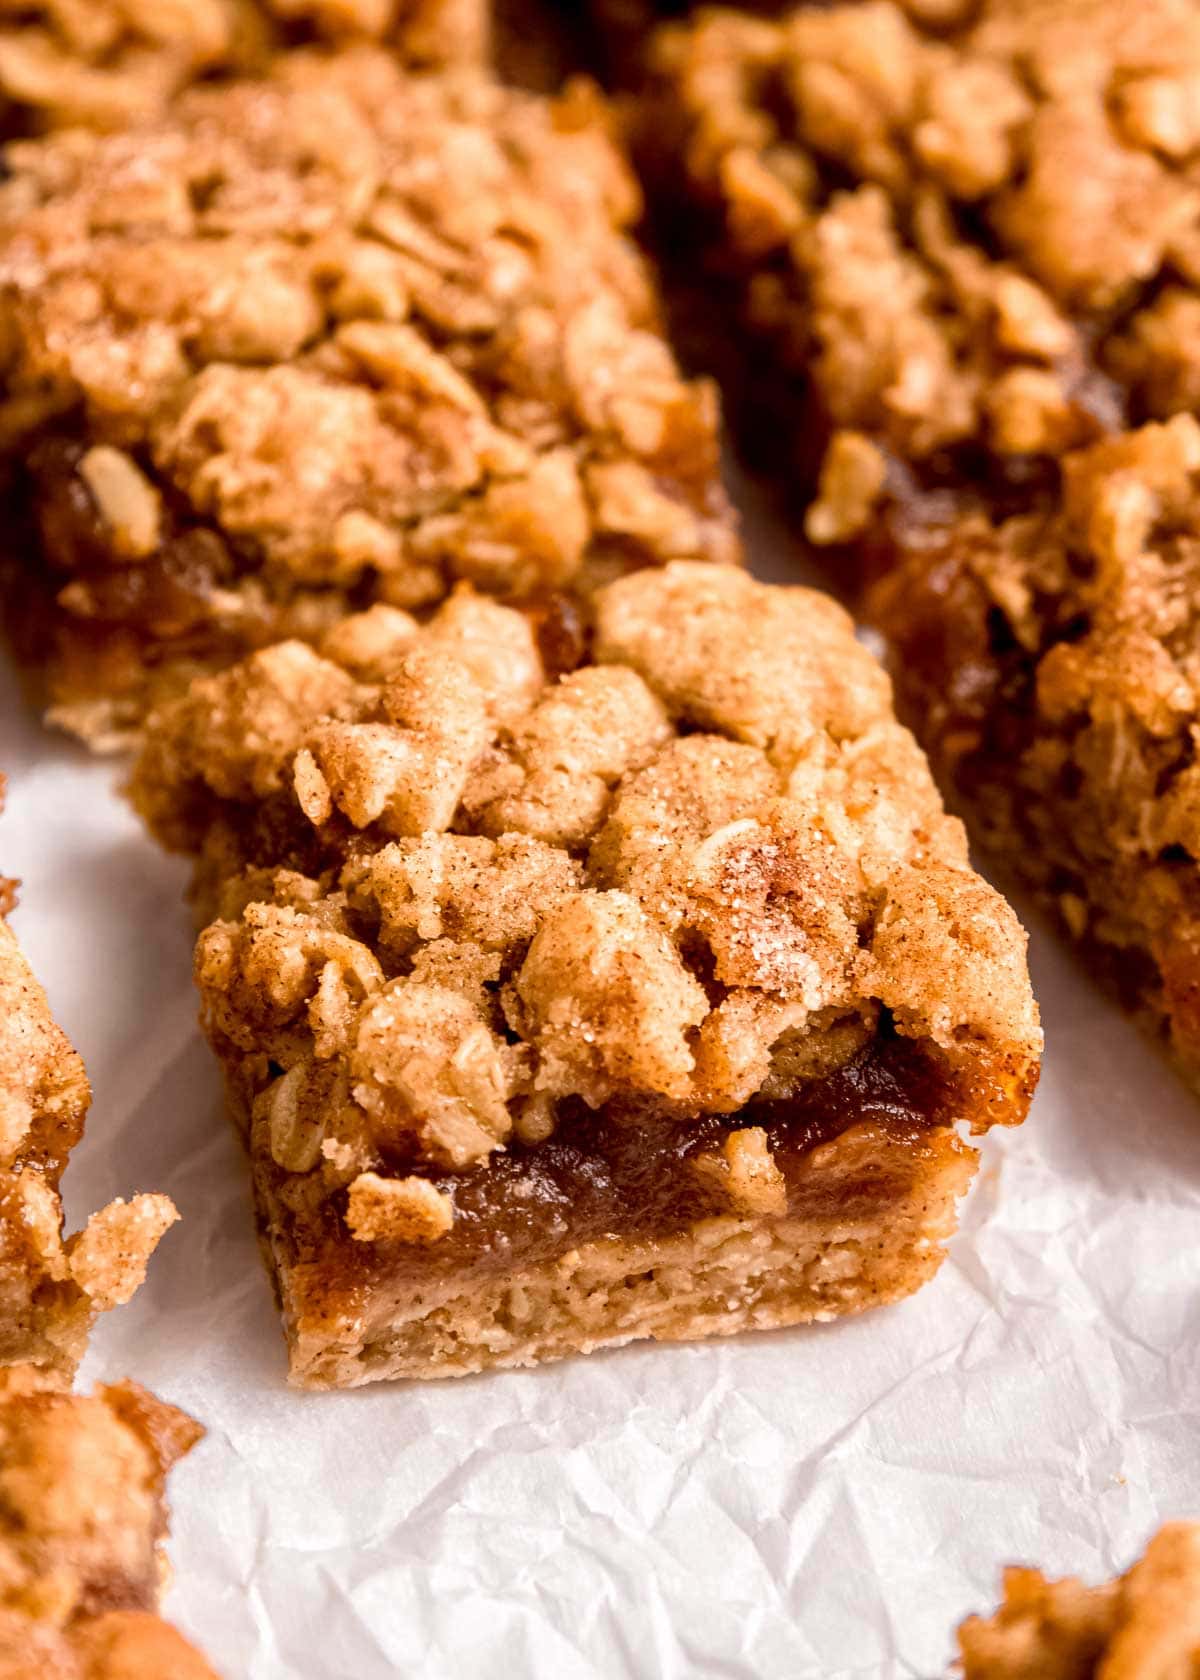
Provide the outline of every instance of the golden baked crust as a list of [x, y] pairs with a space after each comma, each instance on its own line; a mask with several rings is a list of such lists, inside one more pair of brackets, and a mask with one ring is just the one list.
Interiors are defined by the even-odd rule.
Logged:
[[743, 360], [749, 424], [781, 434], [810, 501], [804, 527], [814, 545], [847, 545], [867, 529], [881, 500], [911, 484], [973, 483], [1020, 504], [1061, 453], [1127, 421], [1193, 408], [1200, 390], [1200, 248], [1196, 242], [1200, 129], [1193, 92], [1200, 66], [1200, 14], [1189, 0], [988, 0], [981, 6], [953, 0], [910, 8], [873, 0], [866, 4], [790, 8], [773, 22], [715, 8], [661, 33], [653, 49], [654, 84], [648, 95], [647, 152], [672, 201], [687, 195], [698, 213], [690, 233], [738, 303], [755, 359]]
[[1183, 415], [1105, 441], [1063, 459], [1061, 495], [1041, 511], [1004, 518], [966, 497], [956, 503], [913, 500], [892, 510], [877, 535], [883, 576], [869, 597], [869, 611], [891, 641], [899, 704], [921, 733], [946, 783], [971, 812], [985, 846], [1041, 892], [1073, 936], [1108, 955], [1127, 995], [1148, 1005], [1167, 1023], [1175, 1048], [1194, 1076], [1200, 1072], [1200, 811], [1194, 751], [1200, 707], [1200, 425]]
[[0, 1680], [180, 1680], [215, 1680], [212, 1669], [187, 1641], [155, 1613], [166, 1564], [162, 1548], [167, 1528], [165, 1478], [170, 1468], [204, 1433], [190, 1417], [131, 1382], [102, 1386], [88, 1396], [57, 1391], [28, 1366], [0, 1374]]
[[648, 271], [626, 234], [640, 201], [595, 97], [582, 87], [555, 102], [505, 89], [477, 74], [407, 78], [386, 55], [366, 48], [333, 56], [286, 54], [274, 79], [189, 92], [165, 121], [102, 139], [71, 133], [9, 148], [10, 177], [0, 188], [0, 287], [7, 320], [0, 430], [11, 449], [25, 526], [10, 546], [26, 601], [26, 652], [47, 662], [57, 719], [98, 741], [139, 720], [148, 701], [195, 671], [284, 636], [316, 637], [346, 612], [375, 599], [410, 608], [437, 601], [457, 577], [506, 595], [579, 588], [627, 568], [680, 556], [734, 558], [738, 545], [718, 474], [715, 396], [707, 386], [684, 383], [660, 334]]
[[165, 0], [0, 0], [0, 119], [7, 133], [79, 126], [111, 131], [161, 114], [187, 82], [212, 74], [261, 70], [272, 52], [309, 33], [341, 40], [357, 37], [382, 40], [407, 63], [419, 68], [483, 61], [489, 44], [487, 0]]
[[[133, 797], [161, 839], [198, 854], [202, 909], [221, 912], [196, 949], [204, 1019], [250, 1142], [261, 1224], [284, 1299], [296, 1380], [320, 1385], [520, 1361], [639, 1334], [693, 1334], [843, 1311], [909, 1291], [934, 1270], [972, 1159], [948, 1128], [1020, 1121], [1035, 1083], [1041, 1035], [1024, 965], [1024, 935], [1008, 907], [969, 870], [961, 826], [944, 815], [923, 758], [892, 716], [889, 683], [835, 603], [809, 591], [766, 587], [734, 568], [680, 562], [620, 579], [598, 593], [590, 661], [547, 675], [530, 617], [460, 588], [424, 627], [384, 606], [341, 623], [322, 655], [284, 643], [194, 687], [151, 719]], [[569, 1279], [578, 1258], [608, 1279], [589, 1329], [579, 1328]], [[709, 1218], [754, 1236], [749, 1257], [706, 1254]], [[706, 1257], [727, 1282], [724, 1322], [690, 1274]], [[544, 1308], [509, 1324], [511, 1292]], [[644, 1319], [620, 1305], [648, 1297]]]
[[1005, 1600], [992, 1618], [972, 1617], [959, 1628], [962, 1680], [1166, 1680], [1194, 1673], [1200, 1663], [1200, 1525], [1180, 1522], [1166, 1525], [1150, 1542], [1144, 1557], [1115, 1581], [1092, 1589], [1073, 1579], [1050, 1582], [1037, 1569], [1011, 1568], [1004, 1573]]
[[115, 1201], [91, 1217], [83, 1230], [64, 1238], [59, 1182], [70, 1152], [81, 1136], [91, 1093], [82, 1063], [51, 1015], [46, 996], [29, 969], [8, 922], [0, 916], [0, 1367], [26, 1363], [69, 1375], [81, 1355], [89, 1327], [97, 1314], [128, 1300], [143, 1280], [146, 1262], [162, 1234], [179, 1215], [167, 1196], [146, 1194]]

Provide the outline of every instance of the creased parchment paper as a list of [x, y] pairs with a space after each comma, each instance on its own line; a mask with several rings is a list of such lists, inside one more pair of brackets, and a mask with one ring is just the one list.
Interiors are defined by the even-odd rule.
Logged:
[[[394, 1675], [582, 1680], [623, 1676], [820, 1677], [945, 1675], [958, 1619], [996, 1600], [1000, 1565], [1015, 1559], [1099, 1579], [1126, 1565], [1162, 1518], [1200, 1513], [1200, 1104], [1036, 922], [1031, 957], [1049, 1043], [1041, 1089], [1026, 1127], [991, 1139], [950, 1260], [934, 1283], [908, 1303], [844, 1323], [683, 1348], [641, 1346], [528, 1373], [306, 1397], [285, 1388], [283, 1342], [255, 1243], [240, 1151], [222, 1114], [217, 1074], [196, 1027], [182, 866], [157, 854], [115, 792], [117, 771], [39, 729], [6, 671], [0, 674], [0, 766], [10, 774], [9, 808], [0, 825], [0, 866], [25, 882], [15, 924], [60, 1018], [86, 1059], [96, 1095], [87, 1136], [65, 1179], [72, 1216], [137, 1188], [169, 1191], [184, 1217], [163, 1243], [141, 1296], [99, 1326], [82, 1378], [133, 1376], [202, 1419], [209, 1437], [172, 1477], [174, 1585], [165, 1607], [230, 1680], [367, 1680]], [[754, 540], [764, 574], [789, 575], [784, 544], [768, 526]]]

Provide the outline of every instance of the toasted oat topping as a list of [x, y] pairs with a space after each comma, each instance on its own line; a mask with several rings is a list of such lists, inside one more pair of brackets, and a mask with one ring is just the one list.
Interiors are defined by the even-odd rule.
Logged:
[[1200, 1661], [1200, 1525], [1179, 1522], [1166, 1525], [1149, 1543], [1145, 1556], [1120, 1579], [1093, 1589], [1074, 1579], [1047, 1581], [1038, 1569], [1010, 1568], [1004, 1576], [1004, 1602], [992, 1618], [972, 1617], [958, 1630], [964, 1680], [1157, 1680], [1193, 1672]]
[[[283, 55], [272, 79], [191, 90], [166, 118], [106, 137], [69, 133], [11, 146], [0, 196], [0, 289], [7, 316], [0, 436], [24, 457], [45, 574], [64, 619], [116, 664], [123, 637], [141, 638], [151, 654], [129, 681], [145, 681], [172, 649], [185, 670], [288, 635], [317, 643], [354, 606], [374, 600], [392, 610], [371, 626], [383, 638], [400, 633], [405, 610], [439, 601], [456, 579], [511, 597], [582, 587], [635, 566], [681, 557], [736, 558], [732, 517], [717, 478], [716, 400], [707, 385], [684, 382], [659, 331], [648, 273], [627, 232], [640, 203], [596, 95], [579, 88], [552, 102], [503, 88], [476, 73], [408, 78], [385, 53], [366, 49]], [[490, 641], [479, 610], [478, 658]]]
[[1132, 9], [1114, 0], [990, 0], [980, 8], [924, 9], [871, 0], [867, 4], [781, 8], [777, 22], [715, 9], [658, 37], [647, 143], [706, 207], [723, 272], [737, 277], [749, 325], [810, 390], [813, 416], [832, 436], [806, 532], [815, 543], [843, 543], [865, 531], [897, 461], [928, 482], [983, 469], [1015, 491], [1029, 477], [1030, 457], [1058, 456], [1127, 417], [1164, 416], [1193, 404], [1197, 383], [1197, 219], [1200, 212], [1200, 20], [1190, 0], [1151, 0]]
[[[463, 660], [471, 596], [457, 595], [423, 629], [404, 629], [389, 668], [365, 683], [307, 651], [271, 650], [202, 683], [155, 718], [133, 785], [140, 808], [171, 843], [202, 851], [219, 831], [226, 866], [252, 865], [225, 893], [231, 912], [201, 935], [196, 966], [209, 1035], [252, 1084], [255, 1143], [287, 1172], [312, 1174], [326, 1195], [349, 1186], [350, 1224], [359, 1236], [392, 1230], [435, 1242], [443, 1215], [405, 1189], [378, 1190], [400, 1162], [459, 1171], [508, 1145], [549, 1137], [561, 1104], [652, 1103], [689, 1115], [736, 1112], [755, 1097], [782, 1098], [850, 1061], [878, 1029], [882, 1009], [933, 1056], [1016, 1072], [1036, 1057], [1040, 1038], [1015, 917], [968, 869], [961, 825], [944, 815], [922, 757], [891, 715], [889, 684], [839, 608], [811, 591], [763, 586], [735, 569], [679, 562], [613, 583], [597, 599], [593, 662], [531, 690], [527, 659], [489, 676]], [[776, 1205], [778, 1180], [769, 1158], [749, 1135], [712, 1166], [734, 1202]], [[290, 671], [295, 714], [248, 750], [240, 726], [261, 688], [273, 719], [286, 720]], [[320, 687], [342, 694], [335, 720], [314, 720], [308, 697]], [[269, 788], [273, 815], [265, 841], [256, 787]], [[306, 854], [308, 875], [277, 867], [285, 853]], [[520, 613], [490, 604], [519, 643]]]
[[0, 0], [0, 97], [9, 109], [9, 120], [46, 128], [83, 126], [111, 131], [162, 112], [176, 93], [192, 78], [217, 71], [244, 73], [261, 67], [293, 35], [312, 31], [337, 39], [359, 36], [385, 40], [406, 62], [419, 66], [467, 63], [483, 59], [488, 41], [487, 0], [81, 0]]
[[172, 1464], [190, 1450], [203, 1432], [189, 1417], [130, 1382], [102, 1387], [89, 1396], [59, 1392], [29, 1366], [0, 1374], [0, 1662], [6, 1675], [54, 1680], [192, 1680], [213, 1680], [212, 1670], [175, 1630], [154, 1615], [165, 1564], [161, 1546], [166, 1527], [164, 1479]]

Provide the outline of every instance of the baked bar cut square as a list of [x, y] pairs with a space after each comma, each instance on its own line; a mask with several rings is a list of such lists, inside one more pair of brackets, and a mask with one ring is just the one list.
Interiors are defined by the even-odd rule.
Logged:
[[130, 1381], [101, 1386], [89, 1395], [65, 1393], [26, 1366], [0, 1373], [0, 1667], [5, 1680], [217, 1680], [207, 1662], [156, 1610], [167, 1564], [162, 1545], [168, 1528], [164, 1481], [171, 1466], [194, 1446], [204, 1432], [191, 1418]]
[[1037, 1568], [1009, 1568], [1004, 1574], [1004, 1603], [991, 1618], [971, 1617], [958, 1631], [963, 1680], [1163, 1680], [1195, 1673], [1200, 1663], [1200, 1524], [1177, 1522], [1166, 1524], [1150, 1542], [1144, 1557], [1116, 1580], [1092, 1589], [1075, 1579], [1048, 1581]]
[[[801, 494], [806, 536], [850, 587], [864, 559], [857, 544], [894, 491], [968, 485], [1015, 509], [1055, 479], [1056, 459], [1116, 427], [1195, 408], [1200, 398], [1200, 246], [1196, 246], [1199, 131], [1190, 92], [1200, 67], [1200, 15], [1190, 0], [971, 0], [902, 5], [873, 0], [866, 4], [788, 6], [771, 19], [706, 7], [689, 22], [665, 26], [651, 46], [643, 150], [664, 207], [664, 248], [681, 250], [687, 271], [702, 267], [720, 310], [715, 331], [697, 334], [703, 352], [723, 368], [742, 432]], [[730, 320], [741, 319], [737, 354], [729, 354]]]
[[1063, 458], [1060, 492], [1035, 511], [1008, 515], [971, 497], [915, 497], [890, 507], [873, 536], [882, 576], [869, 596], [869, 611], [890, 641], [900, 709], [919, 731], [945, 784], [972, 817], [982, 842], [1012, 873], [1031, 885], [1127, 999], [1165, 1027], [1175, 1051], [1193, 1079], [1200, 1075], [1200, 777], [1194, 758], [1200, 710], [1200, 425], [1182, 415], [1108, 439]]
[[489, 0], [170, 0], [0, 0], [0, 129], [6, 136], [38, 130], [81, 126], [112, 131], [163, 113], [183, 86], [200, 77], [260, 70], [273, 53], [308, 37], [379, 40], [411, 66], [424, 68], [484, 61], [489, 51]]
[[[153, 1193], [115, 1201], [91, 1217], [82, 1231], [65, 1238], [59, 1181], [71, 1150], [81, 1136], [91, 1094], [83, 1064], [52, 1016], [44, 991], [33, 976], [4, 915], [0, 913], [0, 1367], [24, 1363], [69, 1376], [83, 1352], [88, 1331], [97, 1314], [128, 1300], [143, 1280], [146, 1263], [163, 1232], [179, 1217], [169, 1198]], [[0, 911], [13, 908], [13, 883], [0, 883]]]
[[651, 278], [627, 233], [640, 202], [597, 97], [582, 87], [555, 101], [502, 88], [478, 73], [408, 78], [384, 53], [284, 54], [274, 78], [188, 92], [163, 121], [115, 136], [59, 135], [9, 148], [9, 178], [0, 188], [0, 298], [7, 322], [0, 424], [12, 478], [8, 614], [27, 660], [45, 673], [55, 719], [100, 745], [120, 741], [157, 699], [195, 674], [286, 636], [315, 640], [342, 616], [376, 601], [408, 609], [435, 604], [458, 578], [514, 598], [584, 587], [635, 566], [678, 557], [733, 558], [739, 546], [718, 474], [717, 401], [708, 385], [684, 382], [660, 333]]
[[969, 869], [961, 825], [945, 815], [921, 753], [892, 715], [889, 682], [835, 602], [811, 591], [763, 586], [736, 568], [677, 562], [631, 574], [598, 592], [589, 642], [548, 668], [536, 618], [460, 588], [423, 628], [383, 605], [341, 623], [320, 652], [290, 641], [204, 680], [152, 719], [132, 794], [161, 839], [199, 855], [198, 895], [212, 921], [196, 949], [203, 1018], [249, 1147], [262, 1242], [282, 1303], [294, 1383], [318, 1388], [524, 1364], [646, 1337], [680, 1340], [833, 1317], [905, 1296], [935, 1273], [977, 1157], [954, 1129], [1020, 1122], [1036, 1083], [1040, 1038], [1019, 925], [1009, 907]]

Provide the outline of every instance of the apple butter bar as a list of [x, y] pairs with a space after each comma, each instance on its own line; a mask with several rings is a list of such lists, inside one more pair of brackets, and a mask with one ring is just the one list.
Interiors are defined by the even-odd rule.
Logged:
[[45, 673], [55, 719], [99, 745], [121, 741], [155, 700], [197, 673], [284, 637], [315, 640], [342, 616], [377, 601], [404, 609], [435, 604], [458, 578], [513, 598], [584, 587], [631, 568], [679, 557], [736, 558], [739, 543], [718, 475], [717, 402], [708, 384], [684, 382], [660, 332], [651, 277], [628, 233], [640, 196], [610, 134], [600, 97], [581, 85], [554, 101], [504, 88], [477, 71], [411, 78], [377, 48], [282, 54], [271, 77], [188, 91], [165, 118], [115, 135], [65, 133], [10, 145], [0, 195], [1, 459], [8, 467], [7, 613], [26, 661]]
[[165, 111], [176, 94], [195, 78], [260, 70], [274, 52], [311, 37], [379, 39], [411, 66], [420, 68], [482, 61], [488, 53], [490, 0], [169, 0], [0, 0], [0, 131], [6, 135], [77, 126], [113, 131]]
[[162, 1545], [167, 1529], [165, 1474], [204, 1434], [191, 1418], [129, 1381], [99, 1387], [90, 1395], [65, 1393], [27, 1366], [0, 1373], [0, 1673], [8, 1680], [217, 1680], [209, 1665], [181, 1634], [156, 1613], [167, 1564]]
[[838, 1316], [906, 1296], [936, 1272], [977, 1157], [956, 1131], [1022, 1121], [1036, 1081], [1041, 1040], [1020, 927], [1008, 905], [970, 870], [961, 824], [945, 815], [920, 749], [893, 717], [889, 681], [834, 601], [810, 590], [764, 586], [736, 567], [678, 561], [626, 575], [597, 592], [589, 634], [568, 647], [556, 625], [460, 587], [423, 626], [386, 604], [341, 622], [318, 651], [291, 640], [195, 684], [151, 719], [131, 792], [158, 836], [198, 856], [201, 902], [214, 919], [196, 948], [203, 1018], [249, 1148], [262, 1242], [281, 1299], [295, 1384], [318, 1388], [525, 1364], [644, 1337], [678, 1341]]
[[[856, 544], [892, 492], [968, 484], [1016, 509], [1054, 480], [1057, 457], [1119, 426], [1195, 408], [1200, 401], [1199, 113], [1192, 91], [1200, 71], [1200, 12], [1187, 0], [936, 0], [910, 5], [869, 3], [780, 7], [773, 19], [715, 7], [661, 30], [650, 47], [643, 150], [664, 206], [664, 245], [678, 248], [688, 269], [704, 268], [721, 316], [706, 348], [725, 371], [742, 432], [785, 463], [804, 498], [806, 535], [852, 587], [863, 556]], [[737, 355], [727, 353], [731, 318], [742, 320]]]
[[0, 1367], [26, 1363], [69, 1376], [81, 1356], [89, 1329], [97, 1314], [129, 1299], [143, 1280], [146, 1262], [164, 1231], [177, 1219], [176, 1209], [167, 1197], [153, 1193], [115, 1201], [91, 1217], [82, 1231], [64, 1239], [59, 1181], [71, 1150], [81, 1136], [91, 1093], [82, 1062], [53, 1018], [44, 992], [30, 971], [4, 914], [13, 904], [13, 884], [0, 882], [0, 1143]]
[[1036, 511], [1005, 514], [966, 495], [899, 499], [888, 508], [873, 537], [882, 576], [868, 594], [868, 611], [890, 641], [900, 713], [916, 726], [947, 789], [972, 818], [983, 846], [1037, 892], [1133, 1006], [1166, 1026], [1174, 1052], [1194, 1079], [1200, 1078], [1200, 775], [1195, 759], [1200, 718], [1200, 424], [1181, 415], [1103, 440], [1062, 459], [1060, 493]]
[[1037, 1568], [1011, 1568], [1005, 1571], [1003, 1604], [991, 1618], [971, 1617], [958, 1633], [963, 1680], [1168, 1680], [1200, 1672], [1200, 1524], [1169, 1523], [1151, 1540], [1144, 1557], [1119, 1579], [1092, 1589], [1073, 1578], [1048, 1582]]

